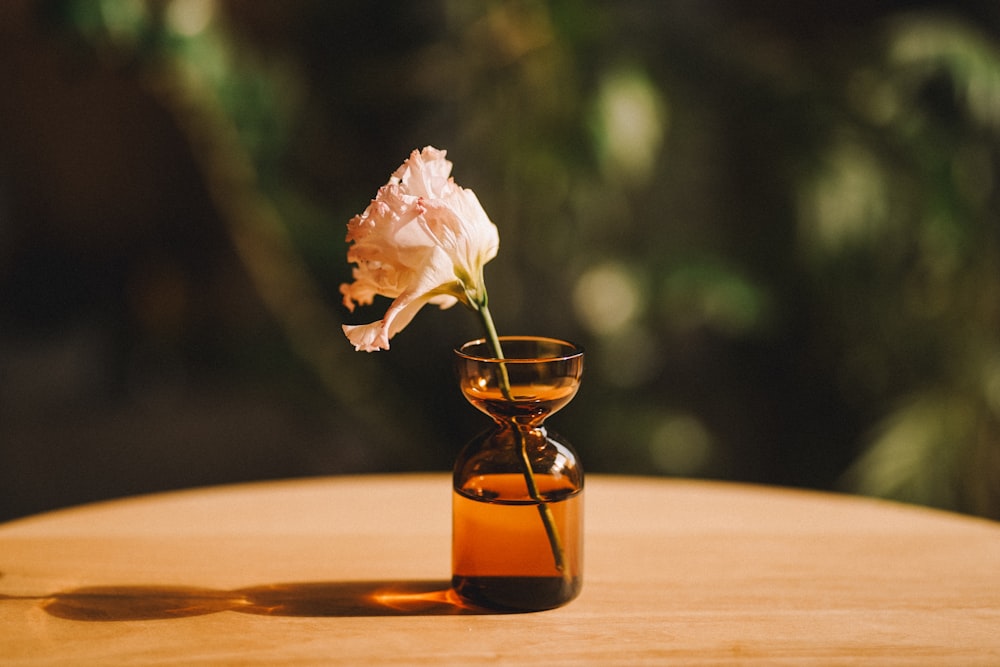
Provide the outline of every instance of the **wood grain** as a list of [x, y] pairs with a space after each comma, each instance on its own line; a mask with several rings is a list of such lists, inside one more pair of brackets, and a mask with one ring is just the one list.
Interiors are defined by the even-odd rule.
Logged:
[[534, 614], [492, 614], [461, 606], [446, 589], [450, 571], [450, 484], [445, 474], [325, 478], [220, 487], [125, 499], [50, 513], [0, 525], [0, 662], [6, 665], [128, 664], [467, 665], [479, 662], [525, 665], [1000, 665], [1000, 524], [947, 513], [854, 497], [733, 484], [591, 475], [586, 488], [585, 584], [580, 598], [563, 608]]

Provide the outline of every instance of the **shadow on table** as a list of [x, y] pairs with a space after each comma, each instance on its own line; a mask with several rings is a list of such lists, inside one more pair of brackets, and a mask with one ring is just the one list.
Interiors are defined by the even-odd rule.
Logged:
[[182, 618], [228, 611], [270, 616], [324, 617], [393, 616], [419, 616], [502, 613], [473, 606], [460, 599], [451, 589], [448, 581], [350, 581], [346, 582], [312, 582], [275, 584], [229, 591], [180, 586], [99, 586], [79, 588], [43, 596], [0, 596], [0, 602], [6, 599], [38, 599], [46, 612], [59, 618], [81, 621], [120, 621]]

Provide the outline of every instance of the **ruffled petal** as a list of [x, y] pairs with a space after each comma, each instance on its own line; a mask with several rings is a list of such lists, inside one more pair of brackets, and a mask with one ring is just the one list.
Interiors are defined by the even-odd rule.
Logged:
[[371, 352], [383, 349], [389, 349], [389, 342], [387, 333], [382, 320], [376, 322], [364, 325], [343, 325], [343, 330], [348, 339], [354, 346], [356, 351], [362, 351]]
[[343, 325], [344, 332], [357, 351], [371, 352], [390, 348], [390, 339], [405, 328], [424, 305], [431, 303], [445, 309], [455, 304], [459, 300], [451, 295], [444, 294], [412, 300], [403, 298], [395, 300], [386, 313], [383, 319], [366, 325]]
[[427, 146], [420, 151], [414, 150], [407, 161], [397, 169], [393, 176], [409, 193], [418, 197], [429, 198], [441, 198], [450, 190], [456, 187], [450, 177], [452, 163], [446, 159], [446, 151]]

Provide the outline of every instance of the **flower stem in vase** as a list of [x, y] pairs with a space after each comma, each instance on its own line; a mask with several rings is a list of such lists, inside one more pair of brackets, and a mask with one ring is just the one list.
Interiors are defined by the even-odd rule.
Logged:
[[[513, 430], [516, 438], [523, 467], [523, 473], [530, 498], [535, 502], [551, 547], [556, 568], [565, 578], [570, 576], [565, 566], [564, 548], [551, 509], [539, 491], [527, 449], [527, 444], [522, 425], [518, 422]], [[495, 326], [484, 298], [478, 309], [484, 325], [489, 343], [497, 359], [501, 360], [505, 358]], [[499, 366], [500, 374], [499, 383], [500, 389], [505, 398], [510, 401], [514, 400], [506, 364], [501, 362]]]

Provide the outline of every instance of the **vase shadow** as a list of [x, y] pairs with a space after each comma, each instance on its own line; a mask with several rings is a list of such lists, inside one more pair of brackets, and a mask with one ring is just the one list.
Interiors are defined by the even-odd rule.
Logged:
[[264, 585], [230, 591], [182, 586], [95, 586], [79, 588], [31, 598], [0, 595], [0, 599], [37, 599], [48, 614], [63, 619], [81, 621], [117, 621], [171, 619], [190, 617], [227, 611], [268, 616], [318, 617], [403, 616], [420, 616], [505, 613], [474, 606], [464, 601], [453, 592], [447, 580], [376, 580], [371, 581], [315, 582], [295, 582]]
[[40, 597], [42, 609], [51, 615], [60, 618], [79, 621], [120, 621], [170, 619], [196, 616], [220, 612], [234, 608], [241, 601], [235, 594], [225, 591], [182, 586], [116, 586], [110, 585], [77, 588]]

